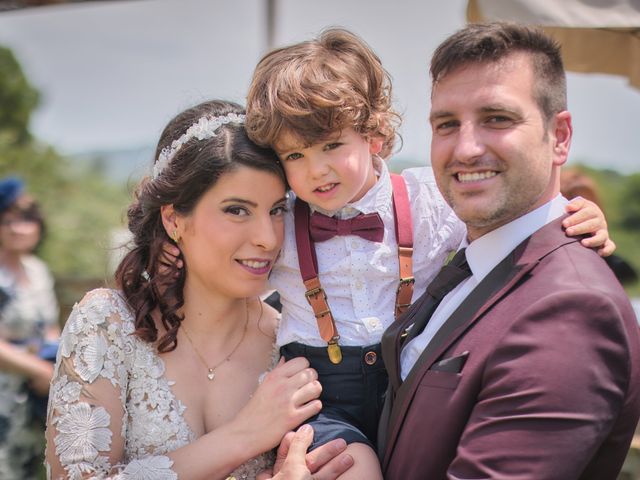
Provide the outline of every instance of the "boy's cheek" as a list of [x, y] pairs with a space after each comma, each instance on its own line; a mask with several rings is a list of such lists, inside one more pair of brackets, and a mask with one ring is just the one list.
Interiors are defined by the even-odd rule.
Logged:
[[290, 187], [297, 196], [299, 192], [304, 190], [304, 180], [303, 182], [304, 177], [298, 169], [284, 168], [287, 181]]

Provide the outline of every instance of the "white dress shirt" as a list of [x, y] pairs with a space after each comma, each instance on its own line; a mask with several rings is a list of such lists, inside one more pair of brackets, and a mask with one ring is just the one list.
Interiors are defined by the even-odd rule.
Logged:
[[545, 225], [565, 214], [564, 206], [569, 202], [559, 194], [555, 199], [499, 228], [484, 235], [467, 245], [465, 238], [459, 248], [466, 247], [466, 258], [471, 270], [472, 274], [444, 297], [421, 334], [412, 339], [401, 351], [401, 379], [405, 379], [425, 348], [445, 322], [482, 280], [496, 266], [523, 241]]
[[[379, 243], [365, 240], [357, 236], [337, 236], [327, 241], [315, 243], [320, 281], [327, 295], [329, 304], [336, 323], [341, 345], [364, 346], [380, 342], [383, 331], [394, 321], [394, 311], [399, 275], [399, 267], [392, 201], [392, 187], [389, 173], [384, 161], [376, 160], [374, 166], [379, 175], [378, 181], [361, 199], [346, 206], [337, 213], [338, 218], [350, 218], [359, 213], [379, 213], [385, 228], [383, 241]], [[466, 233], [466, 228], [444, 201], [437, 188], [430, 167], [406, 169], [402, 174], [406, 182], [412, 214], [414, 243], [413, 265], [415, 280], [413, 300], [418, 298], [438, 271], [449, 253], [457, 247]], [[314, 314], [304, 295], [306, 290], [300, 273], [295, 238], [293, 207], [285, 216], [285, 238], [282, 253], [271, 274], [270, 285], [281, 294], [282, 316], [277, 336], [278, 346], [297, 341], [311, 346], [323, 346], [327, 344], [321, 339]]]

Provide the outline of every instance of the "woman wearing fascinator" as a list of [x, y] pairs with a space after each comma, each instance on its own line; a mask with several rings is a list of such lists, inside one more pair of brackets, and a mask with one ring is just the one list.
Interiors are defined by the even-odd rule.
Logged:
[[[117, 289], [99, 289], [90, 292], [75, 306], [65, 326], [51, 387], [47, 423], [47, 468], [50, 478], [172, 479], [253, 478], [273, 464], [273, 450], [287, 432], [320, 410], [318, 375], [304, 359], [278, 360], [274, 345], [278, 313], [259, 299], [283, 240], [283, 214], [285, 210], [285, 178], [274, 154], [251, 143], [244, 132], [242, 108], [232, 103], [212, 100], [186, 110], [170, 121], [160, 137], [152, 176], [143, 179], [128, 210], [129, 228], [133, 237], [131, 248], [116, 270]], [[178, 246], [184, 269], [162, 261], [162, 243], [169, 239]], [[319, 455], [307, 459], [310, 469], [319, 468], [325, 460]], [[330, 445], [328, 459], [345, 446], [339, 442]], [[324, 466], [327, 471], [339, 456]], [[284, 469], [278, 477], [288, 478]]]
[[[43, 453], [42, 444], [43, 427], [42, 420], [46, 406], [46, 398], [53, 371], [52, 363], [42, 357], [55, 358], [55, 342], [59, 335], [58, 317], [59, 311], [54, 289], [54, 282], [47, 266], [35, 253], [44, 236], [44, 218], [37, 201], [25, 191], [24, 181], [16, 177], [0, 178], [0, 478], [6, 480], [34, 478]], [[47, 350], [49, 355], [42, 355]]]

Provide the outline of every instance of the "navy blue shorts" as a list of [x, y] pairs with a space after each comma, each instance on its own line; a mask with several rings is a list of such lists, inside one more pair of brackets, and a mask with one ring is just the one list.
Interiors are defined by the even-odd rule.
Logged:
[[280, 348], [282, 356], [287, 360], [301, 356], [307, 358], [311, 367], [317, 371], [322, 387], [321, 399], [323, 407], [321, 412], [307, 421], [314, 429], [314, 439], [311, 450], [336, 438], [342, 438], [348, 443], [365, 443], [375, 450], [376, 446], [378, 423], [384, 401], [388, 380], [381, 354], [380, 344], [365, 347], [353, 346], [341, 346], [343, 361], [339, 364], [334, 364], [329, 360], [326, 347], [312, 347], [297, 343], [290, 343]]

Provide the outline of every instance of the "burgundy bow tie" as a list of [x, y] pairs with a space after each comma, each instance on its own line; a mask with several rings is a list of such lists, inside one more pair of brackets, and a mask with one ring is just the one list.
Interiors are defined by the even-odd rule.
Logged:
[[381, 242], [384, 235], [384, 225], [378, 213], [360, 214], [355, 217], [344, 220], [326, 216], [318, 212], [311, 214], [309, 227], [312, 240], [316, 242], [326, 241], [335, 236], [356, 235], [368, 240], [376, 242]]

